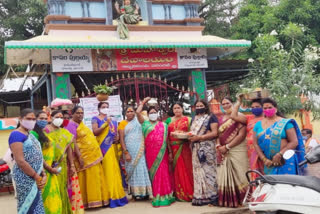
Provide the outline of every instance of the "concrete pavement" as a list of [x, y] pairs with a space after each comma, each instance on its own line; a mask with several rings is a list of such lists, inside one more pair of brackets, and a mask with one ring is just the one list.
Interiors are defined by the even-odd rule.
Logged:
[[[191, 205], [191, 203], [177, 202], [172, 205], [168, 207], [155, 208], [151, 206], [151, 201], [140, 201], [138, 202], [129, 202], [129, 204], [123, 207], [111, 209], [112, 208], [99, 208], [86, 211], [87, 214], [105, 214], [103, 213], [112, 214], [161, 214], [165, 213], [166, 214], [223, 214], [241, 214], [239, 213], [249, 214], [250, 212], [245, 208], [232, 209], [230, 208], [222, 208], [205, 206], [197, 207]], [[5, 193], [0, 193], [0, 214], [16, 214], [16, 201], [13, 194]]]

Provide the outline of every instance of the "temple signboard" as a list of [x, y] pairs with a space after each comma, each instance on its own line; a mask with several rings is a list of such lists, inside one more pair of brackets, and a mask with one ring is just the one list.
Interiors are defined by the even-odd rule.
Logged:
[[150, 48], [148, 49], [117, 49], [113, 50], [107, 49], [102, 50], [78, 49], [62, 49], [52, 50], [52, 68], [53, 72], [89, 72], [126, 71], [162, 70], [190, 69], [197, 68], [208, 68], [206, 49], [172, 48]]
[[191, 49], [187, 48], [179, 48], [177, 49], [178, 57], [178, 65], [179, 69], [183, 69], [200, 68], [207, 68], [208, 66], [207, 55], [207, 51], [206, 49], [202, 49], [192, 48]]
[[91, 50], [89, 49], [55, 49], [51, 51], [52, 67], [52, 71], [55, 72], [82, 72], [93, 71], [93, 65], [92, 61]]
[[177, 53], [175, 48], [149, 49], [122, 49], [116, 50], [117, 68], [119, 71], [134, 70], [161, 70], [166, 69], [164, 70], [176, 69], [178, 68]]

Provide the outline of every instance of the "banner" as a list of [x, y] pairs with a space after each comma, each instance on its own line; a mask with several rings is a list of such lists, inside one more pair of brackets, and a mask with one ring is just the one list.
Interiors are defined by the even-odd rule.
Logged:
[[[92, 118], [92, 117], [100, 115], [99, 114], [98, 107], [99, 101], [95, 98], [97, 97], [91, 97], [89, 98], [80, 98], [80, 104], [84, 109], [84, 117], [83, 121], [87, 127], [88, 126], [91, 130], [92, 128], [91, 122]], [[123, 120], [122, 109], [122, 103], [119, 95], [115, 95], [113, 96], [109, 96], [108, 100], [105, 102], [109, 102], [108, 117], [110, 117], [118, 122], [122, 121]]]
[[179, 48], [177, 49], [178, 57], [178, 65], [179, 69], [183, 69], [200, 68], [206, 68], [208, 67], [207, 54], [207, 49], [189, 48]]
[[92, 51], [92, 55], [93, 67], [94, 71], [100, 72], [105, 71], [116, 71], [117, 69], [116, 58], [115, 51], [113, 50], [102, 50], [96, 51], [98, 50], [94, 50]]
[[93, 66], [91, 53], [91, 49], [54, 49], [51, 51], [52, 71], [55, 72], [84, 72], [93, 71]]
[[174, 48], [153, 49], [122, 49], [116, 50], [117, 70], [121, 71], [136, 70], [169, 70], [178, 68], [177, 53]]

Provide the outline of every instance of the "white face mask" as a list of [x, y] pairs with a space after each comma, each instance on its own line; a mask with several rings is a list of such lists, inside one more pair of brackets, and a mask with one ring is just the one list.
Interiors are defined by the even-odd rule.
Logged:
[[108, 113], [108, 108], [101, 108], [100, 111], [100, 113], [107, 115]]
[[52, 122], [54, 126], [59, 127], [62, 125], [63, 121], [63, 119], [61, 118], [55, 118]]
[[156, 121], [158, 118], [158, 114], [156, 113], [153, 113], [149, 114], [149, 120], [152, 121]]
[[24, 119], [20, 122], [23, 127], [28, 130], [33, 130], [35, 126], [36, 122], [35, 120], [24, 120]]

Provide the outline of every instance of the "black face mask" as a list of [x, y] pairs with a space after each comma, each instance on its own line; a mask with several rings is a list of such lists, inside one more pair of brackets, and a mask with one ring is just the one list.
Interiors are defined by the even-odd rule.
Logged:
[[206, 109], [204, 108], [199, 108], [201, 109], [196, 109], [195, 113], [196, 111], [196, 115], [202, 114], [206, 113]]

